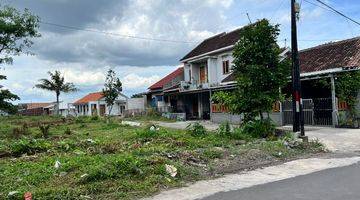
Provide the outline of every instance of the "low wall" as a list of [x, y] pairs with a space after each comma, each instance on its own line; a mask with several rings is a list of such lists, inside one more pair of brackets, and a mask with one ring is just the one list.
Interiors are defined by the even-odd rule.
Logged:
[[138, 98], [131, 98], [127, 99], [126, 111], [127, 110], [136, 110], [134, 109], [140, 110], [138, 109], [143, 110], [145, 110], [146, 103], [146, 99], [142, 97]]
[[[235, 115], [227, 113], [212, 113], [211, 116], [211, 121], [215, 123], [222, 123], [228, 121], [229, 123], [239, 125], [241, 122], [241, 115]], [[282, 126], [282, 117], [280, 112], [273, 112], [269, 114], [270, 119], [277, 125], [280, 126]], [[264, 117], [267, 117], [267, 115], [268, 114], [264, 113]]]

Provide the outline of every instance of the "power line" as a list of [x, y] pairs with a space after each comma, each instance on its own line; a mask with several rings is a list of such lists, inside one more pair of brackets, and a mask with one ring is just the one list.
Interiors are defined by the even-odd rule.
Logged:
[[54, 26], [66, 29], [82, 31], [86, 32], [90, 32], [108, 35], [134, 39], [145, 40], [161, 42], [180, 43], [198, 43], [194, 41], [187, 41], [173, 40], [156, 38], [144, 37], [129, 35], [115, 33], [97, 30], [91, 29], [85, 29], [72, 26], [65, 25], [48, 22], [44, 21], [40, 21], [40, 23], [52, 26]]
[[327, 8], [315, 3], [308, 0], [303, 0], [306, 2], [312, 5], [319, 7], [328, 11], [334, 12], [333, 11]]
[[360, 25], [360, 22], [357, 21], [351, 18], [339, 11], [327, 4], [320, 0], [314, 0], [316, 1], [323, 5], [324, 6], [337, 14], [338, 14], [343, 17], [353, 22], [358, 25]]

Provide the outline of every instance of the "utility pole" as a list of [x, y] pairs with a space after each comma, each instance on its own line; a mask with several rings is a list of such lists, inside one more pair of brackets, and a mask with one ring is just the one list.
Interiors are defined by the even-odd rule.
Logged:
[[304, 118], [302, 104], [301, 89], [300, 72], [298, 52], [297, 33], [297, 15], [299, 12], [299, 7], [295, 0], [291, 0], [291, 38], [292, 60], [292, 81], [293, 91], [292, 95], [293, 105], [293, 132], [299, 132], [300, 130], [300, 138], [307, 139], [305, 138], [304, 123]]

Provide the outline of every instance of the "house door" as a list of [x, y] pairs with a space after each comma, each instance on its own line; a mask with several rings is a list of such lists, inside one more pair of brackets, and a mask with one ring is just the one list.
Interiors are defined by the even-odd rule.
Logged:
[[206, 83], [207, 81], [206, 67], [205, 66], [201, 66], [200, 69], [200, 83]]
[[105, 114], [105, 105], [100, 105], [100, 116], [104, 116]]

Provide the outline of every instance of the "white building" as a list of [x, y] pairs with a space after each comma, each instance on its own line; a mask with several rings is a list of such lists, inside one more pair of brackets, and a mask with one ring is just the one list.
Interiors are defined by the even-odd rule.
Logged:
[[94, 93], [91, 93], [78, 100], [73, 104], [75, 107], [76, 114], [79, 116], [92, 116], [97, 115], [102, 116], [109, 115], [109, 111], [111, 110], [110, 115], [113, 116], [121, 116], [123, 115], [126, 108], [126, 104], [128, 97], [120, 93], [120, 94], [114, 105], [113, 105], [111, 109], [108, 105], [107, 107], [104, 96], [102, 92], [98, 92]]

